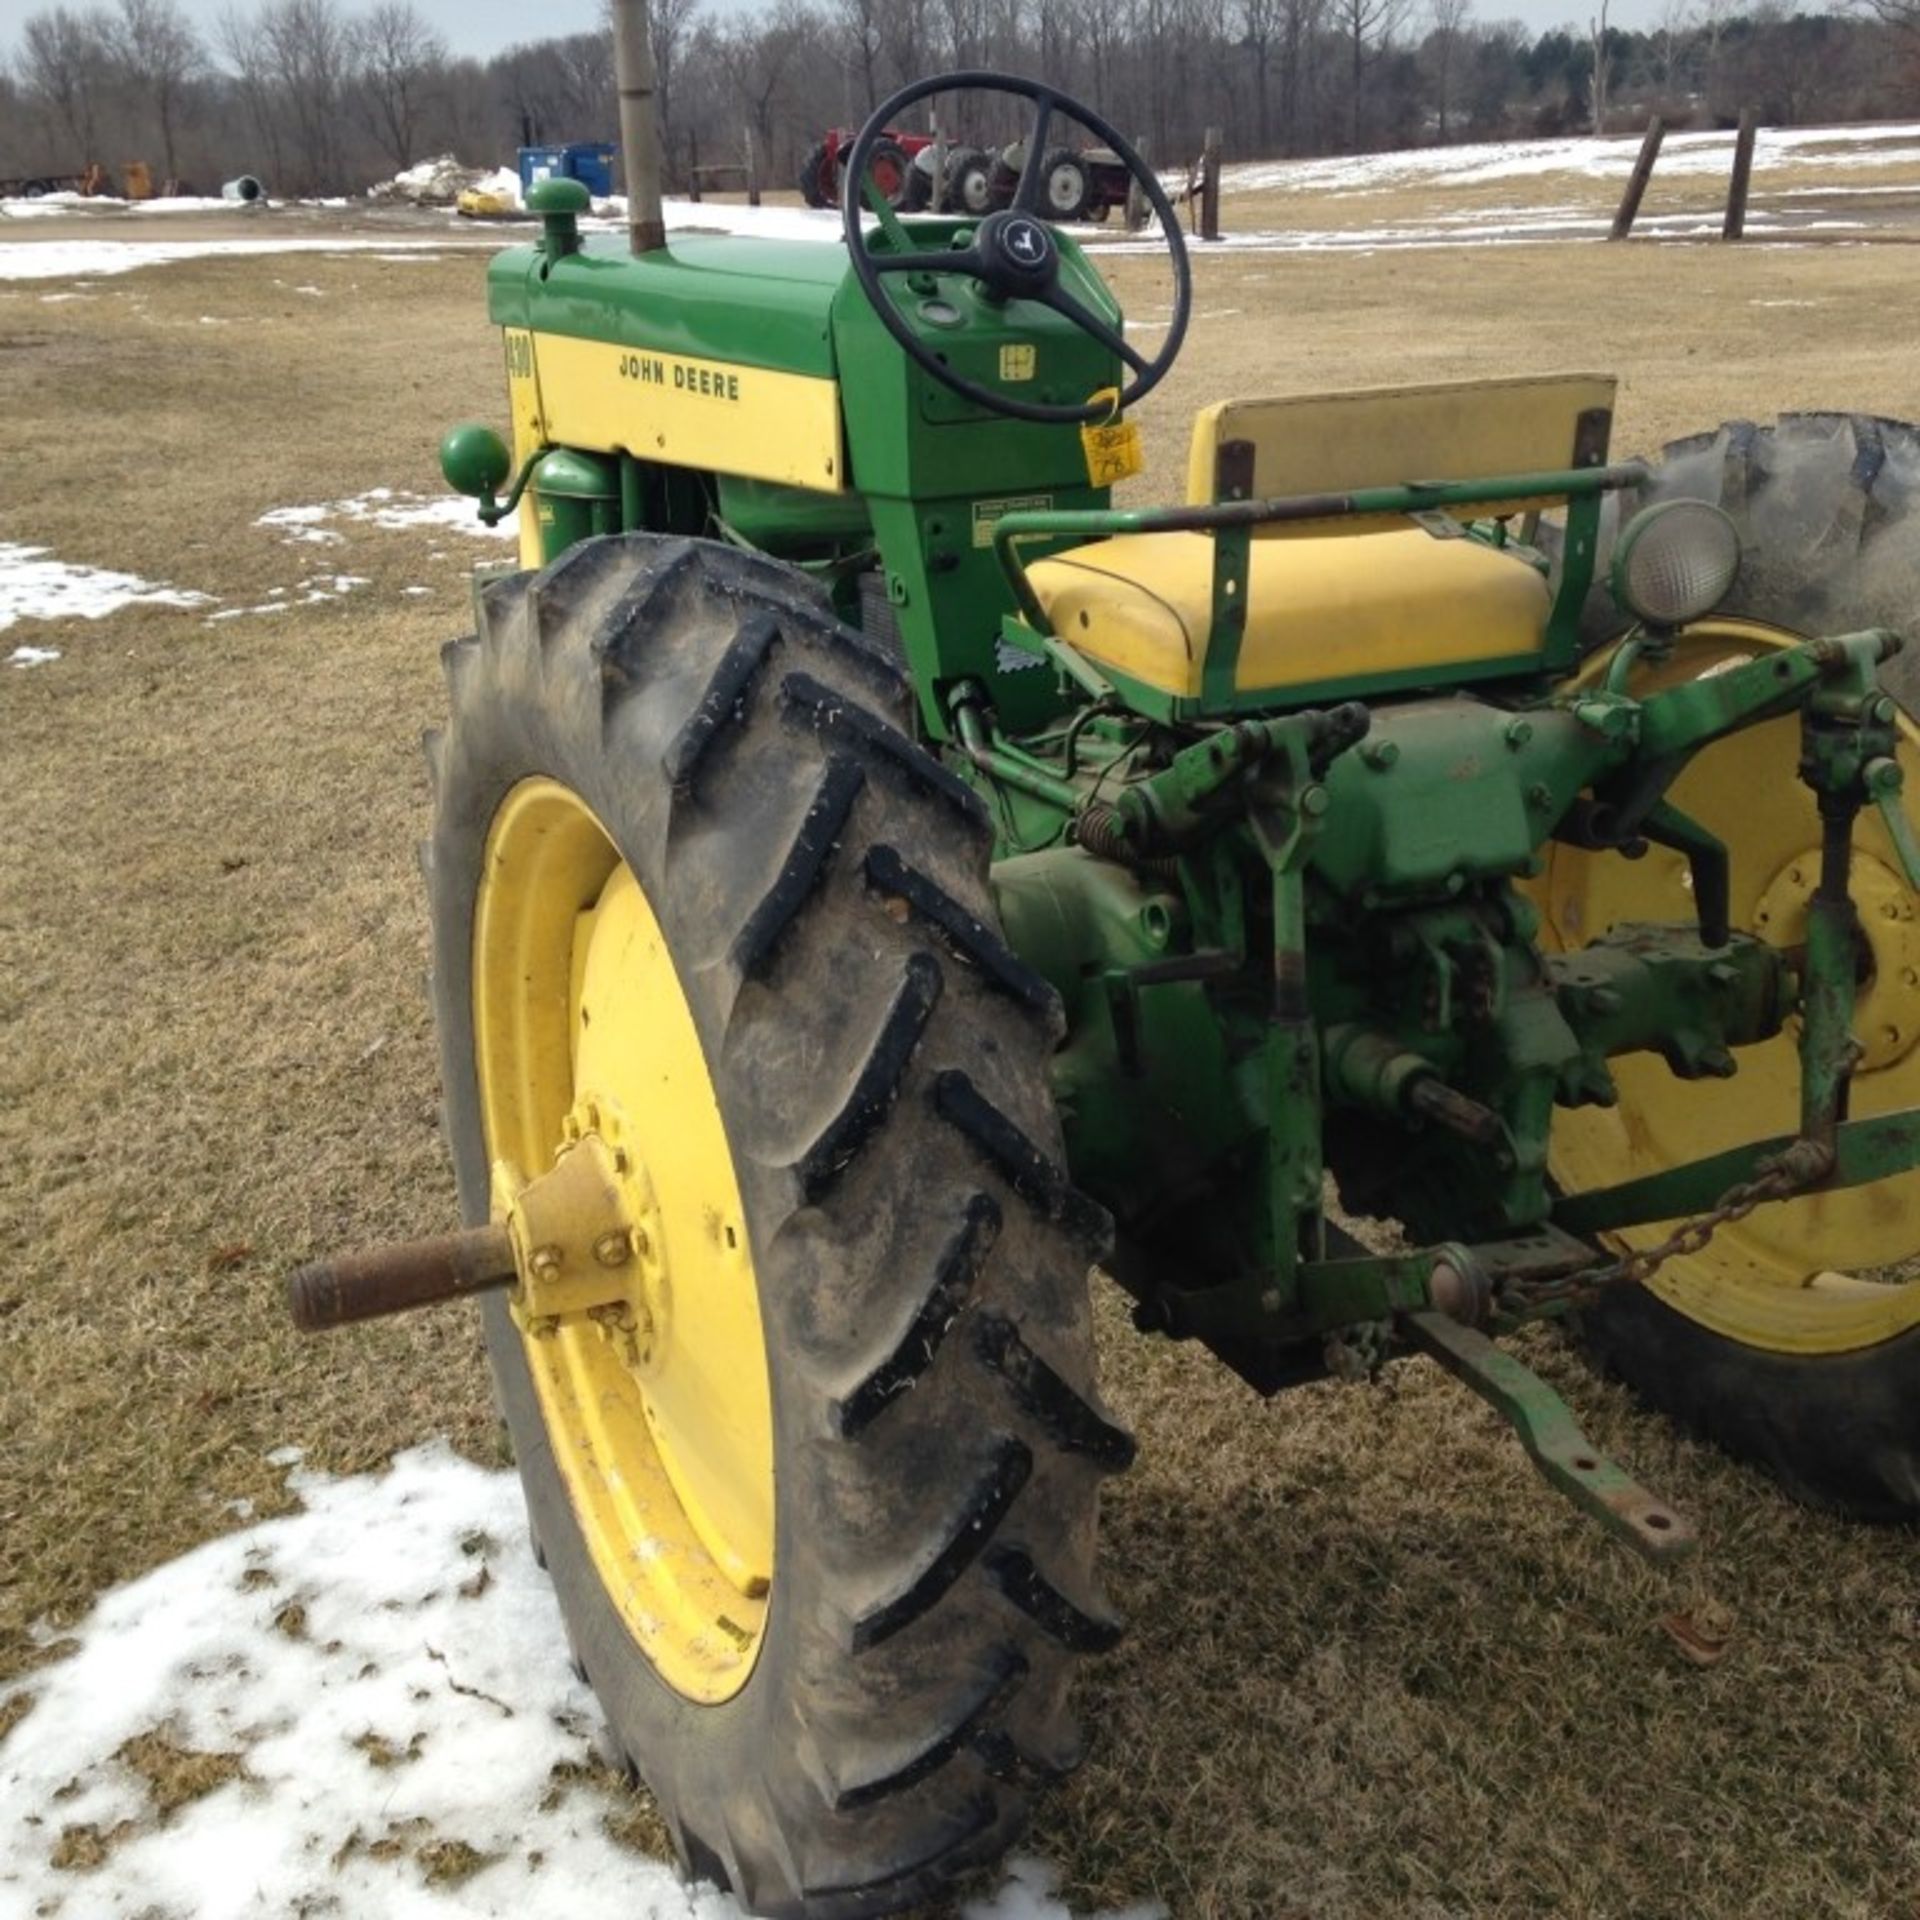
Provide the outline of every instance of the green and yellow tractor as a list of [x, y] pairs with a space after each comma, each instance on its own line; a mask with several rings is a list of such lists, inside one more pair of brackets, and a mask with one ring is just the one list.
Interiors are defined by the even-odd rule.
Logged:
[[[442, 460], [490, 521], [517, 510], [520, 565], [477, 586], [477, 633], [446, 648], [450, 718], [428, 741], [437, 808], [426, 858], [447, 1129], [466, 1230], [303, 1268], [292, 1301], [309, 1327], [475, 1292], [536, 1542], [615, 1741], [653, 1791], [687, 1868], [768, 1916], [874, 1916], [938, 1895], [1019, 1833], [1032, 1792], [1075, 1764], [1072, 1672], [1121, 1633], [1095, 1572], [1098, 1492], [1134, 1451], [1095, 1389], [1088, 1284], [1121, 1286], [1143, 1334], [1203, 1342], [1259, 1395], [1427, 1353], [1503, 1411], [1548, 1479], [1652, 1557], [1685, 1553], [1689, 1523], [1585, 1442], [1566, 1407], [1495, 1339], [1558, 1318], [1655, 1406], [1772, 1470], [1794, 1495], [1870, 1519], [1920, 1515], [1920, 859], [1905, 791], [1918, 741], [1898, 697], [1917, 574], [1873, 545], [1920, 473], [1910, 432], [1846, 415], [1720, 430], [1646, 465], [1611, 460], [1612, 381], [1587, 372], [1219, 403], [1196, 419], [1183, 506], [1116, 510], [1109, 488], [1138, 464], [1130, 413], [1181, 351], [1191, 291], [1177, 220], [1156, 177], [1101, 115], [1030, 79], [961, 72], [885, 101], [853, 144], [839, 245], [663, 233], [650, 173], [645, 35], [627, 7], [618, 34], [633, 243], [582, 238], [577, 185], [536, 187], [541, 236], [491, 264], [513, 433], [457, 428]], [[1123, 158], [1160, 222], [1175, 309], [1149, 357], [1090, 260], [1031, 206], [906, 221], [860, 183], [881, 133], [935, 92], [1019, 95], [1040, 152], [1068, 118]], [[1822, 511], [1798, 544], [1767, 518], [1788, 497]]]

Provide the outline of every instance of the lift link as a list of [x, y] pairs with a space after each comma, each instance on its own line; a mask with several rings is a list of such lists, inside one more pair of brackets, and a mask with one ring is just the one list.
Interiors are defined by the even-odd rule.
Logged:
[[1403, 1339], [1432, 1358], [1494, 1407], [1510, 1424], [1544, 1479], [1656, 1565], [1668, 1563], [1692, 1553], [1698, 1543], [1694, 1524], [1636, 1482], [1588, 1441], [1563, 1401], [1529, 1369], [1474, 1328], [1436, 1310], [1403, 1314], [1397, 1323]]

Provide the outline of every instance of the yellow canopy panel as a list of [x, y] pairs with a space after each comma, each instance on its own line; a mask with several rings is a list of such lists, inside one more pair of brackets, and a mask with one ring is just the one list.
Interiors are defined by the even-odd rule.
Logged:
[[[1522, 657], [1541, 649], [1550, 605], [1548, 586], [1533, 566], [1467, 538], [1440, 539], [1417, 528], [1366, 535], [1333, 534], [1251, 543], [1246, 625], [1238, 660], [1236, 692], [1251, 693], [1353, 676], [1438, 670], [1484, 660]], [[1167, 532], [1113, 537], [1031, 565], [1028, 577], [1057, 634], [1092, 661], [1170, 695], [1198, 697], [1212, 615], [1214, 542], [1202, 533]]]

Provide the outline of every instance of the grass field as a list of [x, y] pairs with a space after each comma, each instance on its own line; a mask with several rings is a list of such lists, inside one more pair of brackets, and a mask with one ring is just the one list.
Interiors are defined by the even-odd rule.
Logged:
[[[432, 448], [448, 422], [502, 412], [498, 346], [484, 319], [479, 255], [188, 261], [78, 287], [0, 284], [0, 417], [8, 422], [0, 539], [213, 597], [195, 609], [130, 608], [98, 622], [19, 623], [7, 641], [58, 648], [59, 660], [0, 676], [0, 1235], [0, 1679], [30, 1671], [95, 1592], [287, 1498], [266, 1454], [291, 1443], [323, 1470], [359, 1471], [435, 1431], [483, 1459], [496, 1445], [474, 1325], [454, 1311], [303, 1345], [284, 1324], [278, 1276], [305, 1255], [454, 1224], [423, 982], [426, 931], [413, 854], [428, 812], [417, 734], [442, 712], [436, 647], [465, 626], [465, 568], [490, 549], [455, 531], [340, 524], [341, 545], [294, 544], [262, 514], [388, 488], [438, 493]], [[1041, 1812], [1033, 1845], [1061, 1863], [1076, 1905], [1158, 1898], [1181, 1920], [1567, 1914], [1695, 1917], [1920, 1915], [1920, 1579], [1911, 1535], [1856, 1531], [1788, 1505], [1764, 1481], [1675, 1436], [1543, 1339], [1527, 1347], [1605, 1445], [1700, 1522], [1708, 1545], [1695, 1573], [1656, 1577], [1543, 1490], [1496, 1418], [1420, 1362], [1373, 1389], [1317, 1387], [1265, 1406], [1195, 1351], [1139, 1341], [1109, 1290], [1099, 1305], [1106, 1391], [1142, 1448], [1106, 1503], [1107, 1580], [1134, 1632], [1084, 1687], [1091, 1761]], [[1185, 359], [1148, 410], [1149, 496], [1173, 491], [1192, 407], [1227, 393], [1591, 365], [1625, 376], [1615, 448], [1630, 453], [1727, 416], [1822, 405], [1920, 415], [1905, 248], [1552, 247], [1203, 258]], [[1680, 1660], [1659, 1618], [1710, 1601], [1733, 1621], [1727, 1658], [1704, 1672]], [[1166, 296], [1150, 261], [1112, 262], [1129, 313], [1150, 323]], [[214, 619], [342, 578], [364, 582], [282, 611]], [[643, 1840], [652, 1830], [638, 1803], [609, 1816]]]

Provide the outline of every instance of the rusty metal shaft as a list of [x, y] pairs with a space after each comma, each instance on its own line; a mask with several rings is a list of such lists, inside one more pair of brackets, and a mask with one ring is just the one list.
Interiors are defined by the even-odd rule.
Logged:
[[505, 1226], [492, 1225], [439, 1237], [427, 1238], [313, 1262], [297, 1269], [287, 1278], [288, 1304], [294, 1322], [302, 1331], [315, 1332], [509, 1286], [517, 1279], [511, 1241]]

